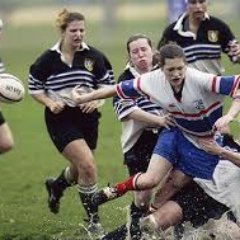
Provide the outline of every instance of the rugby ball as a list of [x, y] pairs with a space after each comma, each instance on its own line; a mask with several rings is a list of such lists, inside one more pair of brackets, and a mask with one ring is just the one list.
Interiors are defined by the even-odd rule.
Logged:
[[25, 90], [22, 81], [20, 80], [15, 76], [10, 74], [4, 73], [2, 74], [0, 74], [0, 101], [4, 103], [13, 103], [21, 101], [24, 97], [25, 93]]

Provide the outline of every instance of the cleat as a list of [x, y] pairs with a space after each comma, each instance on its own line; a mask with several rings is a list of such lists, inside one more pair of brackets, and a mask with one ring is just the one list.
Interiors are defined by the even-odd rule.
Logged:
[[55, 179], [54, 178], [50, 178], [45, 181], [45, 185], [48, 193], [48, 206], [51, 212], [55, 214], [57, 214], [59, 212], [60, 204], [60, 200], [63, 195], [63, 191], [59, 188], [58, 187], [55, 183]]
[[[142, 235], [140, 225], [140, 217], [139, 213], [133, 212], [135, 213], [129, 212], [128, 213], [128, 219], [126, 227], [127, 227], [127, 233], [128, 239], [135, 240], [140, 240]], [[129, 211], [132, 211], [132, 207], [131, 205], [131, 210]]]
[[149, 216], [142, 219], [141, 218], [140, 226], [141, 224], [141, 229], [145, 234], [152, 235], [154, 234], [156, 227], [155, 219], [151, 216], [153, 215], [149, 215]]
[[125, 224], [124, 224], [113, 231], [108, 233], [101, 238], [99, 239], [102, 240], [126, 240], [127, 234], [127, 228]]
[[130, 224], [129, 223], [128, 235], [129, 235], [131, 240], [140, 240], [142, 235], [141, 229], [140, 226], [140, 218], [132, 218]]
[[103, 227], [100, 222], [89, 222], [87, 229], [88, 233], [91, 237], [92, 238], [97, 239], [95, 238], [99, 239], [99, 238], [101, 239], [104, 235], [105, 233]]
[[[141, 230], [143, 234], [143, 239], [161, 239], [165, 239], [164, 232], [160, 230], [155, 219], [153, 215], [148, 215], [150, 216], [145, 217], [140, 220], [140, 224]], [[151, 238], [150, 237], [151, 235]]]
[[106, 187], [101, 190], [93, 194], [91, 201], [93, 206], [98, 206], [104, 203], [119, 197], [120, 196], [117, 192], [117, 189], [113, 187]]

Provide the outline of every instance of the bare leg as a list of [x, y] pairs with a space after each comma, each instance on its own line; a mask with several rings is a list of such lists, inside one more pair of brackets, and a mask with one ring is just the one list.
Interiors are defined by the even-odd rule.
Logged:
[[[77, 169], [78, 176], [77, 179], [78, 184], [88, 185], [92, 185], [96, 183], [97, 175], [96, 167], [94, 161], [94, 157], [92, 152], [89, 148], [85, 141], [81, 139], [72, 142], [68, 144], [65, 148], [63, 152], [63, 154], [72, 164], [72, 172], [76, 172]], [[75, 166], [76, 169], [74, 169]]]
[[79, 139], [72, 142], [67, 145], [63, 151], [63, 155], [71, 162], [72, 166], [72, 172], [77, 172], [77, 180], [78, 188], [81, 200], [86, 211], [89, 219], [89, 221], [93, 221], [98, 222], [99, 219], [98, 214], [98, 210], [97, 206], [92, 206], [91, 199], [92, 195], [96, 192], [97, 188], [97, 172], [92, 151], [91, 151], [86, 143], [83, 139]]
[[148, 167], [147, 172], [142, 174], [137, 178], [136, 183], [136, 189], [141, 190], [151, 189], [157, 186], [164, 178], [168, 173], [172, 167], [172, 165], [169, 161], [162, 157], [156, 154], [153, 154], [151, 158], [150, 163]]
[[182, 209], [181, 208], [176, 202], [172, 201], [167, 201], [164, 205], [155, 212], [142, 219], [141, 224], [143, 231], [156, 231], [160, 230], [164, 231], [165, 230], [171, 226], [173, 226], [181, 222], [183, 215]]
[[14, 141], [13, 138], [12, 133], [7, 123], [6, 122], [1, 125], [0, 126], [0, 153], [4, 153], [12, 149], [14, 145]]
[[173, 170], [170, 174], [169, 178], [168, 178], [166, 183], [161, 187], [160, 188], [155, 195], [155, 197], [153, 203], [154, 208], [158, 209], [159, 208], [167, 201], [192, 180], [192, 178], [188, 176], [187, 176], [182, 172], [178, 170]]

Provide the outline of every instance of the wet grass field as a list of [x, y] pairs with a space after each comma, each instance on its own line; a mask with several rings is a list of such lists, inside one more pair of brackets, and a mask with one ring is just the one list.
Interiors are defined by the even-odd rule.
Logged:
[[[47, 176], [56, 176], [66, 166], [66, 162], [58, 153], [48, 137], [43, 118], [43, 107], [34, 102], [27, 93], [24, 102], [12, 105], [0, 104], [4, 114], [14, 134], [16, 145], [15, 149], [6, 155], [1, 155], [0, 163], [1, 167], [0, 172], [0, 240], [7, 240], [86, 240], [88, 236], [83, 227], [85, 215], [79, 200], [77, 190], [73, 188], [67, 191], [61, 205], [61, 212], [56, 216], [48, 212], [46, 201], [47, 196], [44, 186], [44, 181]], [[58, 36], [53, 26], [49, 25], [23, 26], [6, 25], [3, 42], [0, 50], [0, 54], [6, 65], [7, 72], [14, 74], [23, 80], [27, 90], [28, 68], [38, 55], [47, 48], [52, 46], [57, 40]], [[126, 64], [125, 42], [130, 34], [140, 32], [147, 34], [151, 37], [156, 45], [160, 35], [165, 25], [165, 21], [159, 17], [159, 21], [153, 20], [145, 21], [121, 22], [111, 31], [104, 30], [100, 24], [88, 22], [88, 32], [87, 43], [101, 49], [110, 58], [117, 77]], [[126, 177], [126, 171], [123, 166], [120, 144], [120, 125], [113, 112], [110, 99], [102, 110], [102, 115], [96, 160], [99, 174], [99, 186], [105, 186], [108, 182], [114, 183]], [[100, 209], [103, 225], [108, 231], [125, 222], [126, 218], [127, 206], [131, 199], [131, 194], [127, 196], [107, 204]], [[237, 73], [240, 68], [236, 66], [232, 67], [225, 58], [227, 73]], [[233, 25], [233, 29], [237, 29], [237, 23]]]

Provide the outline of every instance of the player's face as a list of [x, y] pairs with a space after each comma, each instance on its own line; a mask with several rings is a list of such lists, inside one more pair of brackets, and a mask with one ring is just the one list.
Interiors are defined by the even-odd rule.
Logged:
[[134, 41], [129, 44], [129, 54], [130, 60], [135, 69], [140, 73], [142, 73], [150, 71], [152, 67], [152, 62], [153, 54], [152, 49], [147, 40], [148, 39], [142, 38], [140, 38]]
[[85, 22], [83, 21], [75, 20], [71, 22], [70, 22], [66, 29], [62, 34], [62, 37], [65, 44], [74, 49], [78, 49], [83, 41], [85, 34]]
[[189, 16], [193, 19], [197, 20], [201, 20], [203, 19], [205, 14], [207, 11], [207, 0], [188, 0], [187, 8], [188, 10]]
[[164, 73], [166, 78], [174, 89], [177, 90], [181, 87], [185, 77], [186, 68], [186, 64], [183, 58], [178, 58], [168, 59], [169, 58], [165, 59], [165, 63], [162, 69]]

